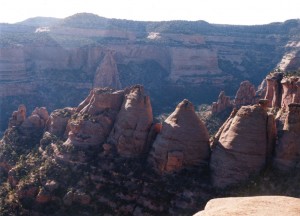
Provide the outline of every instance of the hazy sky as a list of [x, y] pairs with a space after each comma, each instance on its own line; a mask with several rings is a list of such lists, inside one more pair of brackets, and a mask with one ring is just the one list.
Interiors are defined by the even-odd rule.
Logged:
[[211, 23], [230, 24], [264, 24], [272, 22], [283, 21], [295, 18], [300, 18], [300, 0], [1, 0], [0, 9], [0, 22], [5, 22], [12, 23], [21, 21], [30, 17], [40, 16], [55, 17], [63, 18], [81, 12], [88, 12], [97, 14], [109, 18], [115, 18], [152, 21], [171, 20], [204, 20]]

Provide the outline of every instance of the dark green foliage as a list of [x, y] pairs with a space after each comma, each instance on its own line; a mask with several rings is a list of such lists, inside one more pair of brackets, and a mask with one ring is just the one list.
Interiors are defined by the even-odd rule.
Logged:
[[284, 77], [299, 76], [300, 78], [300, 69], [296, 70], [285, 71], [284, 73]]

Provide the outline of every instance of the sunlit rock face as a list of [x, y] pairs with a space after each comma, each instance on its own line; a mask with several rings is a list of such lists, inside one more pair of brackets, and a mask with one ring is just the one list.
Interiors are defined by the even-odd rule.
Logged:
[[288, 112], [284, 123], [283, 130], [279, 133], [278, 141], [276, 145], [274, 161], [274, 166], [280, 170], [285, 171], [285, 172], [297, 169], [300, 169], [300, 136], [299, 132], [300, 128], [300, 103], [290, 103], [288, 106]]
[[234, 101], [234, 105], [238, 108], [245, 105], [252, 105], [256, 103], [256, 97], [255, 99], [256, 93], [256, 89], [254, 85], [248, 81], [242, 81], [239, 88], [237, 91]]
[[226, 96], [224, 91], [221, 91], [219, 95], [218, 100], [217, 102], [213, 102], [212, 107], [212, 114], [214, 114], [214, 115], [222, 112], [228, 109], [232, 108], [233, 104], [231, 103], [230, 98], [229, 96]]
[[212, 24], [203, 21], [191, 22], [182, 21], [158, 22], [141, 22], [107, 19], [89, 14], [78, 14], [64, 19], [46, 23], [37, 19], [33, 22], [29, 20], [23, 23], [8, 25], [1, 24], [1, 36], [6, 39], [1, 41], [0, 48], [0, 97], [1, 101], [0, 130], [7, 128], [8, 119], [13, 110], [21, 103], [26, 104], [28, 109], [33, 111], [34, 107], [46, 106], [49, 111], [68, 106], [75, 107], [93, 87], [112, 87], [118, 89], [127, 87], [138, 83], [144, 85], [152, 99], [152, 106], [157, 113], [185, 98], [192, 100], [195, 104], [212, 102], [217, 96], [220, 91], [225, 89], [228, 95], [233, 95], [241, 81], [248, 80], [255, 85], [283, 59], [287, 46], [295, 51], [298, 44], [296, 35], [299, 30], [299, 23], [295, 20], [263, 26], [224, 26]]
[[262, 170], [263, 170], [269, 161], [274, 147], [274, 143], [276, 135], [275, 123], [273, 115], [269, 115], [265, 109], [265, 108], [260, 105], [254, 105], [252, 106], [242, 106], [238, 111], [234, 110], [232, 114], [220, 129], [216, 136], [214, 141], [210, 163], [212, 180], [214, 185], [221, 188], [245, 181], [252, 175], [257, 175]]
[[300, 103], [300, 77], [294, 76], [290, 77], [288, 77], [281, 79], [282, 89], [281, 108], [285, 110], [288, 110], [288, 105], [292, 103]]
[[266, 78], [266, 83], [267, 81], [265, 100], [266, 98], [269, 102], [269, 107], [279, 108], [281, 104], [282, 90], [282, 88], [281, 81], [283, 77], [283, 73], [279, 72], [269, 74]]
[[148, 134], [150, 130], [153, 120], [152, 109], [149, 96], [145, 95], [144, 87], [137, 85], [125, 90], [125, 98], [122, 105], [120, 112], [118, 114], [116, 121], [108, 139], [108, 142], [114, 145], [120, 155], [129, 157], [136, 156], [140, 156], [148, 150], [147, 142]]
[[96, 88], [91, 91], [89, 96], [77, 107], [76, 113], [71, 119], [68, 123], [69, 130], [68, 138], [64, 145], [69, 145], [76, 146], [82, 148], [96, 147], [100, 148], [100, 144], [103, 144], [108, 136], [113, 126], [114, 122], [121, 107], [123, 100], [124, 95], [124, 91], [116, 91], [112, 89], [108, 88]]
[[208, 162], [210, 150], [209, 149], [209, 136], [206, 127], [196, 115], [193, 104], [186, 99], [179, 103], [175, 110], [164, 122], [161, 130], [153, 144], [148, 160], [149, 162], [156, 171], [160, 173], [177, 171], [185, 167], [198, 166], [205, 164]]

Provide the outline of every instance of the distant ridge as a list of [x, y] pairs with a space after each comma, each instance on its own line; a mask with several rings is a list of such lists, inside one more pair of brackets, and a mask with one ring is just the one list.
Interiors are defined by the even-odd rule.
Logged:
[[60, 18], [46, 17], [32, 17], [34, 18], [29, 18], [23, 21], [15, 23], [16, 24], [26, 25], [31, 26], [37, 27], [42, 26], [49, 26], [57, 24], [61, 19]]

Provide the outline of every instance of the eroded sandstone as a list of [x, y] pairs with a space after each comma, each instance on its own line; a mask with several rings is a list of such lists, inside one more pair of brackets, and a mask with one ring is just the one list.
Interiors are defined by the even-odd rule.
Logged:
[[153, 119], [152, 109], [149, 96], [145, 94], [144, 86], [137, 85], [125, 90], [125, 98], [122, 105], [120, 112], [119, 112], [113, 128], [110, 134], [108, 139], [108, 143], [112, 144], [116, 148], [118, 153], [122, 156], [139, 156], [143, 153], [145, 153], [149, 150], [147, 146], [147, 139], [148, 135]]
[[280, 170], [284, 171], [288, 171], [292, 170], [296, 168], [300, 169], [300, 133], [299, 135], [300, 127], [300, 104], [292, 103], [288, 105], [289, 109], [284, 123], [283, 130], [280, 132], [276, 146], [276, 150], [274, 160], [274, 166]]
[[207, 164], [209, 157], [209, 138], [207, 130], [196, 114], [192, 103], [185, 99], [179, 103], [175, 110], [163, 123], [162, 128], [155, 141], [151, 150], [148, 160], [151, 165], [159, 172], [170, 172], [178, 170], [184, 167], [193, 166], [198, 166], [202, 164]]
[[256, 175], [266, 166], [268, 158], [270, 158], [275, 137], [275, 123], [273, 115], [268, 115], [265, 109], [259, 105], [254, 105], [252, 106], [242, 106], [236, 113], [235, 110], [227, 121], [226, 121], [217, 134], [217, 138], [214, 142], [210, 163], [211, 173], [213, 184], [218, 187], [224, 187], [247, 180], [252, 175]]

